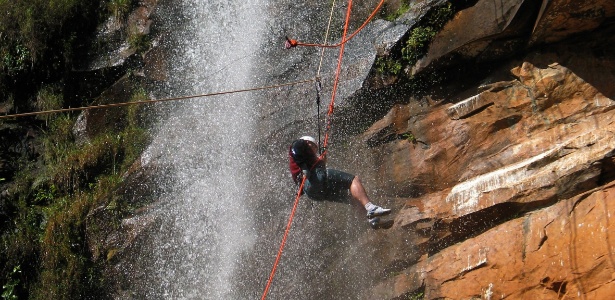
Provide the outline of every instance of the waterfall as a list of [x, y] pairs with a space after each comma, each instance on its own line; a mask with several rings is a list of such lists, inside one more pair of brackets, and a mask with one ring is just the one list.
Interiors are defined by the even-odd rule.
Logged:
[[[242, 93], [196, 99], [176, 105], [160, 127], [152, 143], [146, 151], [146, 157], [154, 157], [166, 165], [165, 174], [160, 176], [159, 185], [166, 185], [166, 192], [162, 195], [156, 212], [161, 226], [151, 238], [149, 275], [146, 273], [145, 292], [149, 297], [204, 299], [229, 299], [232, 292], [232, 276], [239, 265], [240, 254], [250, 249], [255, 241], [251, 216], [246, 203], [248, 191], [246, 166], [251, 165], [245, 152], [253, 133], [255, 93]], [[253, 71], [254, 49], [259, 49], [265, 17], [263, 0], [245, 1], [183, 1], [181, 8], [184, 20], [180, 31], [174, 33], [172, 44], [174, 49], [167, 87], [168, 93], [176, 95], [190, 95], [237, 89], [253, 86]]]
[[[155, 171], [154, 203], [141, 218], [148, 224], [132, 257], [120, 265], [125, 282], [117, 298], [178, 299], [255, 299], [260, 297], [272, 266], [296, 192], [287, 169], [286, 150], [292, 139], [305, 134], [316, 135], [314, 86], [310, 84], [265, 91], [207, 97], [161, 106], [161, 120], [151, 144], [143, 155], [142, 165]], [[284, 34], [300, 34], [305, 40], [322, 41], [331, 3], [283, 0], [211, 1], [175, 0], [167, 15], [170, 33], [164, 43], [171, 54], [168, 81], [157, 91], [162, 97], [200, 94], [249, 88], [308, 79], [315, 76], [321, 50], [313, 48], [282, 50]], [[315, 204], [303, 197], [271, 291], [273, 299], [320, 299], [324, 298], [355, 299], [369, 278], [369, 264], [356, 264], [365, 261], [370, 252], [356, 246], [367, 226], [362, 208], [325, 202]], [[328, 51], [324, 58], [323, 75], [325, 88], [329, 87], [338, 51]], [[343, 20], [344, 7], [337, 7], [335, 20]]]

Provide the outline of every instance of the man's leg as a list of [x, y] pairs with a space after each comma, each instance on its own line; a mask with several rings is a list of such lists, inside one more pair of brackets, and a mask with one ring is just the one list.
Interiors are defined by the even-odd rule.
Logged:
[[366, 191], [359, 177], [348, 173], [332, 169], [328, 169], [327, 172], [329, 187], [335, 190], [342, 188], [345, 190], [349, 190], [353, 200], [359, 202], [366, 210], [368, 219], [377, 223], [378, 219], [373, 217], [389, 214], [391, 210], [380, 207], [371, 203]]
[[358, 176], [355, 176], [351, 184], [350, 188], [350, 192], [353, 198], [357, 201], [363, 206], [364, 206], [370, 202], [370, 200], [363, 186], [363, 185]]
[[377, 216], [385, 215], [390, 214], [391, 210], [372, 204], [364, 188], [362, 183], [356, 175], [351, 184], [350, 188], [350, 192], [353, 198], [364, 206], [367, 212], [367, 217], [370, 219]]
[[351, 195], [354, 200], [358, 202], [366, 209], [368, 221], [373, 228], [378, 228], [381, 224], [380, 218], [377, 216], [381, 216], [389, 214], [392, 210], [375, 205], [371, 202], [363, 185], [361, 181], [358, 176], [350, 177], [352, 174], [344, 173], [348, 175], [348, 179], [352, 178], [352, 180], [349, 189]]

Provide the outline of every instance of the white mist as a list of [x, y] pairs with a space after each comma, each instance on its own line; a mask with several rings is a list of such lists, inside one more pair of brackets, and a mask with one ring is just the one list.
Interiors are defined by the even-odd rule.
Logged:
[[[146, 275], [146, 296], [173, 299], [230, 299], [233, 275], [239, 266], [241, 254], [250, 250], [255, 241], [251, 216], [247, 206], [248, 158], [244, 153], [253, 133], [254, 123], [254, 96], [251, 92], [199, 98], [163, 107], [172, 111], [161, 126], [146, 153], [166, 165], [165, 174], [160, 174], [160, 184], [167, 187], [156, 209], [156, 215], [161, 225], [150, 238], [153, 242], [147, 251], [152, 265], [147, 266], [151, 273]], [[262, 11], [266, 6], [260, 1], [186, 1], [182, 2], [182, 25], [173, 36], [173, 57], [169, 58], [170, 71], [166, 89], [174, 96], [191, 95], [242, 89], [253, 86], [252, 64], [260, 42], [265, 15]]]

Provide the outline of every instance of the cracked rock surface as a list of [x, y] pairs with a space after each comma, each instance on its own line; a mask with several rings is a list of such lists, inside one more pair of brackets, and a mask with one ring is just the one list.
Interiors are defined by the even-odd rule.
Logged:
[[[615, 196], [615, 103], [570, 70], [558, 64], [540, 67], [525, 61], [510, 71], [516, 79], [501, 85], [501, 89], [480, 93], [454, 104], [436, 105], [414, 117], [411, 104], [397, 107], [365, 133], [364, 140], [373, 142], [370, 147], [388, 155], [377, 157], [380, 184], [403, 195], [410, 195], [409, 186], [415, 190], [396, 217], [394, 227], [383, 236], [373, 236], [380, 241], [400, 234], [413, 241], [410, 246], [393, 243], [393, 247], [405, 248], [390, 257], [388, 274], [373, 291], [375, 295], [385, 295], [389, 300], [422, 293], [426, 299], [500, 299], [559, 299], [581, 295], [594, 299], [605, 299], [613, 294], [613, 249], [610, 241], [614, 239], [611, 217], [615, 210], [611, 203]], [[408, 132], [431, 146], [426, 149], [417, 147], [407, 139], [390, 140], [387, 136]], [[464, 101], [476, 101], [477, 97], [489, 105], [464, 105]]]

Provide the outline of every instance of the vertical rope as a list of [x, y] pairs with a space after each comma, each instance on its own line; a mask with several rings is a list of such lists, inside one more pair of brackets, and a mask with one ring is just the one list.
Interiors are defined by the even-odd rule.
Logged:
[[[321, 87], [320, 76], [325, 50], [325, 46], [321, 50], [320, 60], [316, 76], [316, 80], [317, 104], [317, 118], [318, 138], [318, 142], [319, 156], [322, 152], [321, 133], [320, 108], [320, 93]], [[333, 14], [335, 6], [335, 0], [333, 0], [331, 8], [327, 27], [325, 33], [324, 44], [327, 44], [329, 36], [332, 19]]]
[[[287, 225], [279, 250], [263, 294], [260, 300], [265, 300], [269, 290], [283, 251], [286, 241], [296, 210], [306, 178], [304, 177], [299, 188]], [[319, 160], [325, 155], [329, 132], [331, 125], [331, 116], [333, 112], [334, 103], [337, 87], [339, 80], [339, 75], [341, 71], [341, 67], [345, 44], [342, 44], [340, 50], [333, 88], [331, 101], [329, 105], [327, 126], [325, 132], [324, 147], [325, 151], [320, 155]], [[349, 0], [344, 28], [342, 37], [342, 41], [346, 39], [352, 4], [352, 0]]]
[[289, 233], [295, 213], [299, 202], [300, 197], [302, 193], [306, 177], [303, 177], [301, 184], [297, 193], [297, 195], [290, 215], [288, 221], [278, 252], [264, 291], [261, 300], [265, 300], [269, 290], [275, 274], [278, 265]]
[[[333, 113], [336, 94], [337, 89], [339, 81], [339, 76], [341, 72], [342, 61], [345, 47], [345, 43], [343, 43], [340, 48], [340, 54], [339, 52], [338, 62], [333, 85], [331, 101], [329, 105], [329, 109], [327, 115], [327, 122], [325, 130], [325, 136], [323, 146], [325, 150], [321, 156], [321, 157], [325, 154], [328, 143], [329, 134], [331, 126], [331, 118]], [[345, 23], [342, 37], [342, 41], [346, 39], [348, 29], [351, 10], [352, 4], [352, 0], [349, 0], [347, 10]]]
[[318, 130], [318, 146], [319, 152], [318, 151], [319, 156], [322, 153], [321, 148], [322, 144], [321, 143], [321, 132], [320, 111], [320, 105], [321, 101], [320, 97], [321, 83], [319, 79], [315, 82], [316, 88], [316, 94], [317, 114], [317, 125], [316, 123]]
[[[328, 41], [328, 37], [330, 32], [330, 28], [332, 20], [332, 17], [335, 5], [335, 0], [333, 0], [328, 23], [325, 35], [324, 44], [326, 45]], [[319, 64], [316, 77], [319, 78], [322, 64], [324, 56], [325, 47], [323, 47], [321, 53], [320, 61]]]

